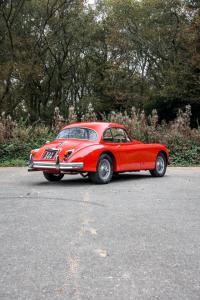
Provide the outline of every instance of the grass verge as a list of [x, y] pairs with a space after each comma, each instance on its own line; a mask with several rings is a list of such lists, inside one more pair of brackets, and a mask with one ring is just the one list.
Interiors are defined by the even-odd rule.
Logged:
[[27, 160], [21, 159], [10, 159], [12, 160], [8, 160], [2, 161], [0, 163], [0, 167], [22, 167], [27, 166]]

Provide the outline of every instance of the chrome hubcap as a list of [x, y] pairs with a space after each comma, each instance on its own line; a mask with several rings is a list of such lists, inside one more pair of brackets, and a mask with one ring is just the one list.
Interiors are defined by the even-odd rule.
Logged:
[[159, 156], [157, 159], [156, 164], [156, 169], [159, 174], [163, 174], [163, 173], [165, 169], [165, 162], [163, 158], [164, 157]]
[[111, 172], [111, 168], [110, 163], [107, 159], [104, 159], [100, 161], [99, 166], [99, 174], [100, 178], [104, 179], [102, 180], [107, 180], [109, 177]]

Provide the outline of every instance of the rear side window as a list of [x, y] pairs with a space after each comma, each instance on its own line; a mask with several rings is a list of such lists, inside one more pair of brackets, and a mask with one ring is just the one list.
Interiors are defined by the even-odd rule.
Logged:
[[122, 128], [113, 127], [113, 128], [106, 129], [103, 135], [103, 139], [105, 142], [120, 143], [125, 143], [130, 142], [130, 139], [127, 134], [125, 130]]

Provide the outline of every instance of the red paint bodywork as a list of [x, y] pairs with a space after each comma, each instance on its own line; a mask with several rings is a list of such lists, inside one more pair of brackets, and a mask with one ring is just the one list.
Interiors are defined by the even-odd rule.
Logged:
[[[43, 159], [44, 151], [49, 148], [58, 148], [59, 150], [58, 158], [60, 163], [64, 162], [67, 163], [73, 163], [84, 162], [84, 167], [77, 172], [95, 172], [98, 159], [102, 153], [109, 153], [113, 161], [113, 168], [115, 172], [119, 172], [143, 170], [150, 170], [155, 169], [155, 164], [156, 158], [159, 152], [164, 152], [168, 163], [169, 161], [169, 155], [165, 146], [160, 144], [146, 144], [139, 142], [141, 141], [134, 140], [127, 142], [120, 143], [106, 142], [102, 139], [103, 134], [106, 129], [114, 127], [125, 129], [127, 131], [125, 127], [122, 125], [114, 123], [98, 122], [90, 122], [86, 123], [77, 123], [66, 126], [62, 129], [76, 127], [89, 128], [95, 130], [97, 134], [97, 140], [88, 140], [66, 139], [58, 139], [48, 143], [43, 146], [37, 151], [32, 150], [32, 159], [34, 162], [39, 161], [51, 162], [52, 160]], [[69, 149], [74, 149], [74, 153], [67, 160], [64, 160], [64, 155]], [[52, 170], [45, 169], [51, 173], [58, 173], [58, 169]], [[38, 167], [37, 170], [41, 170]]]

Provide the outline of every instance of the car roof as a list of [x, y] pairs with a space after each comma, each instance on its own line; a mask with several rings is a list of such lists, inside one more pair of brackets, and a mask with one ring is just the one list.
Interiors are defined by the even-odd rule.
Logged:
[[89, 128], [95, 130], [98, 134], [100, 139], [103, 133], [106, 128], [116, 127], [125, 129], [125, 126], [122, 125], [117, 123], [105, 122], [77, 122], [79, 123], [75, 123], [64, 126], [63, 129], [68, 128], [80, 127], [85, 128]]
[[95, 130], [100, 129], [101, 129], [105, 130], [106, 128], [115, 127], [126, 128], [122, 125], [117, 123], [105, 122], [77, 122], [79, 123], [75, 123], [67, 125], [62, 129], [66, 128], [81, 127], [83, 127], [90, 128]]

